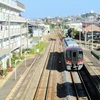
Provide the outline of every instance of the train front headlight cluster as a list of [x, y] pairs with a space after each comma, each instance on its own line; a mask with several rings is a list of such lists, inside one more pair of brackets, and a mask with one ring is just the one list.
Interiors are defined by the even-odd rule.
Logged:
[[84, 60], [82, 60], [84, 59], [80, 60], [76, 63], [79, 64], [83, 64]]
[[72, 64], [72, 62], [68, 60], [66, 60], [67, 65], [68, 64]]

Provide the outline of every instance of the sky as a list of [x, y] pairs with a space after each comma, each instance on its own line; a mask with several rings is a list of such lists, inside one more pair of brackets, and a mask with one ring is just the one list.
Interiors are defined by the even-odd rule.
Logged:
[[34, 19], [38, 18], [51, 17], [55, 17], [60, 16], [64, 17], [69, 16], [81, 14], [90, 12], [92, 10], [96, 12], [100, 12], [100, 0], [17, 0], [21, 3], [25, 5], [25, 12], [20, 14], [23, 14], [21, 15], [27, 18]]

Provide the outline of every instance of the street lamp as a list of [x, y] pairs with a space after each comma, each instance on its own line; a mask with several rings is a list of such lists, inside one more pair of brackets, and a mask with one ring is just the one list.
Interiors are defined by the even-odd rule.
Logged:
[[81, 46], [81, 31], [79, 31], [79, 34], [80, 44]]
[[25, 53], [25, 68], [26, 66], [26, 55], [27, 51], [25, 51], [24, 55]]
[[85, 48], [86, 46], [87, 34], [85, 30], [85, 32]]
[[21, 59], [17, 60], [19, 59], [15, 60], [15, 81], [16, 79], [16, 73], [17, 75], [16, 68], [16, 63], [19, 61], [21, 61]]

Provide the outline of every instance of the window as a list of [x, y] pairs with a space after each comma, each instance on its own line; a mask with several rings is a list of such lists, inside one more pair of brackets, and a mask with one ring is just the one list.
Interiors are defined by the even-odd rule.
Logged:
[[73, 57], [76, 57], [76, 52], [73, 52]]
[[78, 59], [82, 59], [83, 57], [83, 51], [79, 51], [78, 58]]
[[66, 58], [70, 60], [71, 60], [71, 51], [66, 51]]

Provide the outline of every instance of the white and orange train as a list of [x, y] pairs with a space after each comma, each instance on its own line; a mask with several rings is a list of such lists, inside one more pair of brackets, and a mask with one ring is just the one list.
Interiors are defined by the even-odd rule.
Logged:
[[71, 38], [69, 37], [67, 37], [63, 39], [63, 43], [64, 57], [66, 65], [66, 69], [69, 70], [81, 70], [83, 66], [84, 60], [83, 55], [83, 51], [81, 47]]

